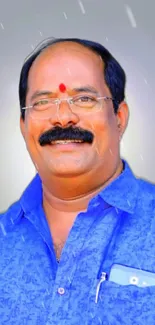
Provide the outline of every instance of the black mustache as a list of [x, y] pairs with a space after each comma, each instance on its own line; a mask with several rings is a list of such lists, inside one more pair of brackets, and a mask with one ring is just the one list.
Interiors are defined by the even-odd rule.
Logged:
[[56, 127], [52, 129], [47, 131], [40, 136], [39, 141], [40, 145], [43, 146], [51, 144], [52, 141], [63, 140], [80, 140], [83, 142], [89, 143], [90, 144], [93, 142], [94, 136], [90, 131], [84, 130], [80, 128], [68, 127], [64, 128], [58, 127]]

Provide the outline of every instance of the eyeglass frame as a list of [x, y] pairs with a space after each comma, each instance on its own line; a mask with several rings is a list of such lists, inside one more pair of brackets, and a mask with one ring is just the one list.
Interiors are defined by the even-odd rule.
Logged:
[[[76, 95], [75, 97], [59, 98], [43, 98], [37, 101], [46, 100], [50, 100], [48, 101], [55, 100], [55, 103], [53, 103], [54, 106], [54, 104], [58, 105], [58, 108], [62, 102], [65, 101], [67, 102], [70, 108], [71, 108], [71, 105], [75, 103], [71, 103], [72, 100], [77, 97], [77, 98], [84, 97], [88, 97], [90, 96], [86, 95], [81, 96], [83, 95], [79, 96], [81, 95]], [[103, 96], [99, 97], [95, 97], [96, 100], [104, 99], [105, 100], [110, 100], [114, 102], [117, 102], [114, 98], [106, 96]], [[34, 108], [34, 106], [35, 104], [32, 105], [23, 107], [21, 109], [26, 111], [28, 109]], [[42, 110], [40, 110], [40, 112], [46, 111], [46, 109]], [[79, 106], [75, 104], [77, 107]], [[35, 110], [37, 111], [39, 112], [39, 110]]]

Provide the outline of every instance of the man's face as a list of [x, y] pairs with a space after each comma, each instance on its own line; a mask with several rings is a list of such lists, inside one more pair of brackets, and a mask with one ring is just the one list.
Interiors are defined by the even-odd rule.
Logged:
[[[76, 112], [66, 101], [62, 101], [58, 108], [52, 108], [48, 118], [42, 113], [38, 116], [34, 115], [32, 109], [25, 112], [25, 121], [21, 120], [21, 128], [28, 150], [33, 161], [38, 170], [41, 174], [52, 175], [62, 177], [67, 177], [100, 171], [112, 164], [116, 165], [119, 158], [119, 149], [120, 129], [117, 124], [121, 124], [121, 132], [124, 131], [126, 123], [125, 116], [123, 112], [124, 108], [120, 109], [119, 113], [115, 115], [112, 101], [107, 101], [101, 100], [101, 109], [95, 110], [91, 110], [87, 113], [83, 113], [83, 111], [77, 107]], [[103, 65], [102, 59], [90, 50], [78, 44], [65, 42], [67, 43], [56, 44], [44, 51], [34, 62], [30, 70], [28, 80], [28, 88], [26, 100], [26, 106], [30, 106], [40, 99], [51, 98], [57, 98], [64, 99], [78, 95], [87, 96], [97, 96], [88, 91], [83, 92], [78, 88], [93, 88], [100, 97], [105, 96], [111, 97], [111, 94], [104, 80]], [[93, 141], [88, 142], [62, 143], [54, 142], [41, 146], [39, 140], [40, 137], [49, 130], [53, 130], [58, 126], [62, 131], [70, 126], [75, 129], [80, 128], [80, 130], [90, 132], [93, 136]], [[58, 85], [65, 84], [66, 90], [62, 92]], [[45, 95], [41, 94], [32, 99], [36, 93], [44, 92], [49, 94]]]

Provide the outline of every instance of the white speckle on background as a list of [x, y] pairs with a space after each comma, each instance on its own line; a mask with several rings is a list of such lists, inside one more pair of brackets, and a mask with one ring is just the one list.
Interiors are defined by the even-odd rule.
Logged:
[[101, 318], [99, 316], [98, 318], [99, 324], [101, 324], [102, 325], [103, 323]]
[[109, 41], [108, 37], [106, 37], [106, 41]]
[[48, 289], [46, 289], [46, 293], [49, 295], [50, 294], [50, 290]]
[[43, 36], [42, 32], [40, 31], [39, 30], [40, 36]]
[[67, 71], [70, 76], [71, 74], [71, 72], [69, 68], [67, 66]]
[[137, 24], [133, 13], [131, 9], [128, 5], [125, 5], [125, 9], [130, 22], [132, 27], [135, 28], [137, 27]]
[[66, 20], [67, 20], [67, 16], [65, 12], [63, 12], [63, 14]]
[[43, 302], [42, 300], [41, 304], [44, 309], [45, 307], [44, 300]]
[[0, 24], [2, 29], [4, 30], [4, 26], [1, 22]]
[[0, 222], [0, 225], [3, 235], [6, 236], [6, 232], [3, 224]]
[[35, 47], [32, 45], [31, 46], [31, 47], [33, 51]]
[[12, 218], [10, 218], [12, 224], [14, 224], [14, 222]]
[[83, 1], [78, 0], [79, 4], [80, 7], [83, 14], [87, 13], [85, 11], [85, 10], [84, 6], [82, 2]]
[[21, 237], [23, 241], [24, 243], [25, 241], [25, 239], [23, 235]]
[[127, 200], [128, 205], [131, 206], [131, 204], [129, 200]]
[[148, 84], [147, 80], [144, 78], [145, 85], [146, 84]]
[[109, 149], [110, 154], [113, 156], [113, 153], [111, 149]]
[[142, 161], [144, 160], [142, 155], [140, 153], [140, 157]]

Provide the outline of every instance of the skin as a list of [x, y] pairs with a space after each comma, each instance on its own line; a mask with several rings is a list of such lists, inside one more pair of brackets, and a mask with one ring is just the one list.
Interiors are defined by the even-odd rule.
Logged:
[[[26, 143], [27, 148], [34, 164], [35, 165], [42, 180], [43, 188], [43, 205], [51, 231], [53, 237], [59, 246], [66, 241], [67, 237], [75, 219], [77, 214], [81, 211], [85, 211], [91, 198], [122, 172], [122, 162], [120, 156], [120, 140], [126, 128], [128, 120], [128, 107], [126, 103], [122, 102], [119, 107], [117, 115], [115, 114], [112, 101], [105, 101], [103, 107], [100, 111], [86, 115], [74, 114], [66, 102], [62, 102], [58, 111], [51, 115], [50, 119], [34, 120], [30, 114], [26, 114], [25, 119], [20, 121], [21, 131]], [[53, 45], [40, 54], [34, 62], [30, 70], [28, 80], [28, 90], [26, 100], [26, 107], [32, 104], [31, 98], [36, 91], [48, 91], [53, 93], [52, 96], [56, 98], [66, 98], [76, 94], [73, 88], [89, 85], [94, 87], [101, 96], [112, 96], [105, 82], [103, 73], [104, 65], [100, 57], [88, 49], [79, 44], [67, 42]], [[85, 130], [91, 131], [94, 135], [94, 139], [93, 144], [78, 144], [65, 147], [65, 145], [58, 145], [41, 147], [38, 142], [39, 136], [46, 131], [56, 126], [64, 128], [70, 125], [80, 127]], [[62, 93], [58, 87], [62, 82], [67, 87], [66, 92]], [[58, 255], [60, 256], [61, 248]], [[43, 96], [38, 99], [48, 96]]]

